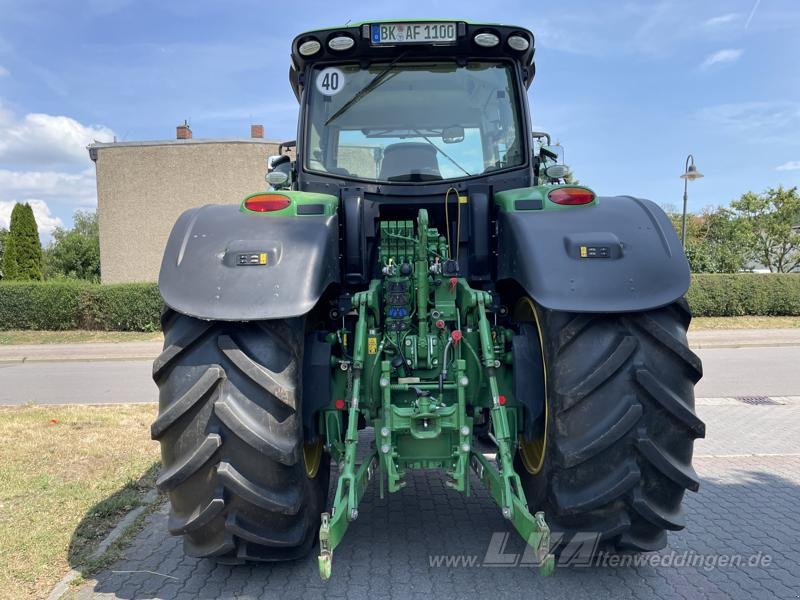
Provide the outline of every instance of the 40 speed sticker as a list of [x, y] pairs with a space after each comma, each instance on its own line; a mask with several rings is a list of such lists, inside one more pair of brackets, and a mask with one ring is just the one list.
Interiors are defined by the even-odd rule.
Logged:
[[318, 91], [322, 94], [328, 96], [332, 96], [340, 92], [344, 86], [345, 82], [345, 75], [339, 68], [333, 67], [328, 67], [318, 72], [316, 79], [315, 84]]

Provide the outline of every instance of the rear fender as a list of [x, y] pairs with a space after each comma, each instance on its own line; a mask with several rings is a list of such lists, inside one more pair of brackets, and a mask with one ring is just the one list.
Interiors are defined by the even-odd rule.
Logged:
[[204, 320], [241, 321], [286, 318], [304, 315], [312, 309], [329, 285], [339, 281], [338, 238], [338, 218], [332, 203], [326, 203], [321, 214], [313, 214], [293, 199], [294, 210], [272, 215], [248, 212], [235, 205], [210, 205], [188, 210], [178, 218], [168, 240], [159, 276], [160, 293], [166, 304], [178, 312]]
[[547, 210], [546, 201], [509, 202], [496, 197], [498, 234], [498, 279], [516, 281], [534, 300], [545, 308], [562, 311], [593, 313], [616, 313], [649, 310], [669, 304], [686, 294], [690, 281], [690, 271], [675, 230], [664, 212], [653, 202], [628, 196], [598, 198], [592, 205], [565, 207], [559, 210]]

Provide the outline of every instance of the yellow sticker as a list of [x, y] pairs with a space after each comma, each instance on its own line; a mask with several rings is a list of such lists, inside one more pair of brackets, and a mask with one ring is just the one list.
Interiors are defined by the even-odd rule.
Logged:
[[377, 353], [377, 348], [378, 344], [377, 339], [376, 337], [368, 337], [368, 354], [373, 355]]
[[468, 197], [465, 195], [460, 195], [458, 196], [459, 204], [467, 204], [468, 202]]
[[267, 263], [267, 253], [260, 253], [259, 258], [259, 264], [262, 265], [266, 265]]
[[582, 258], [586, 258], [587, 256], [587, 247], [585, 246], [581, 246], [580, 249], [580, 255]]

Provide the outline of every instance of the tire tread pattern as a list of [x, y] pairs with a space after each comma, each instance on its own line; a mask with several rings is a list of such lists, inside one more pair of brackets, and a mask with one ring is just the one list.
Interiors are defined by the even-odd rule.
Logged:
[[286, 560], [303, 556], [311, 549], [319, 523], [329, 472], [326, 454], [316, 479], [307, 478], [302, 459], [302, 430], [299, 410], [302, 320], [249, 323], [204, 322], [166, 309], [161, 319], [165, 334], [164, 350], [153, 364], [153, 377], [160, 389], [159, 415], [151, 427], [151, 437], [161, 443], [163, 468], [156, 484], [169, 494], [171, 505], [168, 528], [173, 535], [182, 535], [186, 554], [199, 557], [216, 557], [220, 562], [240, 563], [246, 560]]
[[536, 475], [519, 468], [528, 500], [543, 511], [561, 540], [585, 532], [595, 532], [610, 550], [656, 551], [666, 543], [666, 530], [681, 530], [685, 525], [681, 504], [685, 490], [698, 491], [700, 481], [691, 464], [693, 439], [705, 437], [705, 426], [694, 411], [693, 385], [702, 377], [702, 363], [689, 348], [685, 335], [691, 318], [687, 303], [683, 299], [666, 307], [642, 313], [624, 314], [568, 314], [539, 308], [545, 344], [549, 403], [548, 445], [544, 468]]

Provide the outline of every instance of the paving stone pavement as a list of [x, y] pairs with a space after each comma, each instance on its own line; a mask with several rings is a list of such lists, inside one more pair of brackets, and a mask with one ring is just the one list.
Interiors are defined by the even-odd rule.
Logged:
[[[302, 561], [272, 565], [226, 566], [184, 556], [180, 540], [166, 534], [167, 506], [152, 514], [121, 560], [73, 593], [78, 599], [118, 599], [309, 598], [531, 598], [735, 598], [800, 598], [800, 520], [800, 436], [800, 402], [789, 401], [782, 405], [699, 404], [698, 410], [708, 425], [708, 439], [697, 441], [695, 467], [702, 479], [700, 493], [687, 495], [685, 506], [687, 529], [670, 534], [668, 547], [640, 564], [619, 566], [561, 567], [552, 577], [542, 578], [532, 566], [482, 567], [493, 533], [511, 532], [504, 553], [522, 552], [522, 545], [478, 481], [473, 481], [473, 495], [467, 498], [445, 487], [440, 474], [413, 473], [405, 490], [380, 500], [375, 485], [368, 491], [342, 545], [335, 551], [332, 578], [326, 583], [319, 579], [315, 554]], [[432, 566], [431, 557], [463, 557], [457, 566]]]

